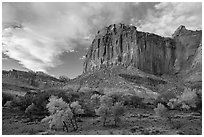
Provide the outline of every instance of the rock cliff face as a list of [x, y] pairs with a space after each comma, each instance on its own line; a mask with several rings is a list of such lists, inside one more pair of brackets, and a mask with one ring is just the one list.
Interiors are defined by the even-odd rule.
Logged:
[[180, 26], [175, 32], [172, 36], [172, 38], [168, 37], [162, 37], [155, 34], [144, 32], [138, 31], [136, 27], [122, 24], [114, 24], [99, 31], [92, 43], [87, 53], [86, 58], [84, 62], [84, 73], [91, 71], [95, 71], [102, 68], [119, 65], [126, 66], [124, 67], [132, 66], [141, 70], [145, 72], [157, 75], [168, 74], [173, 72], [182, 70], [185, 66], [186, 61], [188, 61], [196, 51], [199, 46], [201, 42], [201, 31], [194, 31], [186, 30], [184, 26]]
[[132, 26], [126, 26], [123, 24], [114, 24], [99, 31], [92, 43], [92, 44], [86, 56], [86, 59], [84, 63], [84, 72], [90, 71], [94, 71], [101, 68], [116, 65], [122, 65], [127, 67], [129, 66], [133, 66], [137, 68], [146, 72], [158, 75], [159, 74], [168, 73], [172, 71], [174, 67], [175, 57], [175, 44], [174, 40], [170, 38], [166, 38], [153, 34], [137, 31], [136, 27]]
[[184, 27], [186, 26], [180, 26], [174, 33], [172, 36], [172, 37], [176, 44], [176, 52], [175, 71], [184, 71], [184, 72], [190, 68], [191, 68], [192, 65], [195, 66], [195, 59], [193, 58], [199, 58], [200, 54], [202, 58], [202, 56], [199, 51], [202, 49], [202, 31], [194, 31], [188, 30]]

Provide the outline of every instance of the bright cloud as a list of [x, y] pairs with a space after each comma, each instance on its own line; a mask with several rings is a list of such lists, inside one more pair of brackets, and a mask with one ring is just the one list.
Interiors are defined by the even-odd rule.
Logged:
[[147, 17], [142, 21], [141, 30], [156, 33], [165, 36], [171, 36], [175, 30], [179, 25], [183, 25], [186, 26], [187, 29], [191, 29], [193, 30], [202, 28], [202, 3], [189, 3], [185, 2], [187, 3], [160, 3], [154, 6], [156, 10], [149, 10]]
[[3, 12], [2, 16], [3, 20], [3, 53], [7, 56], [18, 61], [26, 68], [36, 71], [46, 71], [62, 63], [59, 56], [65, 52], [76, 52], [77, 47], [80, 45], [86, 48], [90, 45], [95, 33], [103, 27], [111, 24], [121, 22], [123, 23], [137, 25], [142, 30], [164, 35], [167, 36], [171, 35], [176, 28], [181, 24], [186, 25], [187, 28], [192, 29], [197, 29], [201, 28], [201, 15], [202, 3], [121, 3], [3, 3]]

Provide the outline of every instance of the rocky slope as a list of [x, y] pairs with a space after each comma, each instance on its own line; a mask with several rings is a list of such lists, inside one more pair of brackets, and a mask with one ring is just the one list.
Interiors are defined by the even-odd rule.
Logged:
[[195, 31], [187, 30], [184, 26], [180, 26], [171, 37], [165, 37], [159, 36], [155, 34], [144, 32], [137, 31], [137, 27], [121, 24], [114, 24], [99, 31], [92, 43], [87, 53], [86, 58], [84, 64], [84, 73], [92, 71], [92, 72], [107, 67], [121, 65], [127, 67], [132, 66], [141, 70], [145, 72], [157, 75], [166, 74], [172, 74], [182, 72], [188, 70], [189, 67], [192, 66], [193, 59], [195, 58], [197, 50], [200, 45], [201, 48], [202, 31]]
[[137, 31], [137, 27], [121, 24], [114, 24], [99, 31], [92, 43], [87, 53], [84, 63], [84, 71], [82, 75], [72, 80], [66, 88], [73, 84], [82, 85], [82, 90], [87, 88], [104, 89], [108, 91], [116, 91], [133, 92], [144, 96], [148, 95], [150, 97], [159, 93], [166, 92], [170, 92], [177, 95], [181, 94], [186, 87], [202, 89], [202, 30], [197, 31], [187, 30], [185, 26], [181, 26], [173, 33], [172, 37], [163, 37], [150, 33]]
[[65, 84], [56, 78], [46, 74], [42, 72], [29, 72], [17, 70], [14, 69], [12, 70], [7, 71], [3, 70], [2, 73], [2, 87], [3, 91], [10, 92], [15, 92], [19, 91], [22, 92], [26, 92], [30, 90], [39, 90], [52, 87], [62, 86]]

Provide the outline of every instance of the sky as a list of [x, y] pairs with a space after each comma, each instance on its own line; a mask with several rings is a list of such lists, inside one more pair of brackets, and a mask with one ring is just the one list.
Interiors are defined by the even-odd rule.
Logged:
[[139, 31], [149, 32], [164, 36], [170, 37], [173, 33], [180, 25], [184, 25], [187, 29], [194, 30], [202, 30], [202, 3], [197, 2], [195, 3], [166, 3], [168, 2], [160, 3], [154, 3], [150, 2], [146, 3], [141, 2], [129, 3], [125, 2], [107, 3], [70, 3], [72, 2], [48, 3], [11, 3], [13, 2], [8, 3], [4, 2], [2, 5], [2, 69], [5, 70], [15, 69], [29, 71], [27, 70], [38, 71], [42, 71], [50, 75], [57, 77], [64, 75], [70, 78], [74, 78], [83, 73], [83, 62], [87, 51], [96, 33], [105, 26], [109, 26], [110, 24], [121, 23], [135, 25]]

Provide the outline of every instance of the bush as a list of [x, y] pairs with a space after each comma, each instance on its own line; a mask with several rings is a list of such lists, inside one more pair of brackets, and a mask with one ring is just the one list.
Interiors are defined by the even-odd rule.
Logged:
[[128, 94], [124, 94], [122, 99], [123, 105], [136, 108], [144, 108], [145, 104], [144, 102], [143, 104], [143, 98], [141, 98], [136, 95]]
[[51, 97], [51, 95], [56, 96], [63, 99], [65, 102], [70, 103], [77, 100], [78, 98], [79, 100], [79, 93], [75, 92], [74, 90], [70, 89], [65, 90], [65, 89], [52, 88], [45, 91], [45, 92], [49, 94]]
[[12, 94], [2, 92], [2, 106], [4, 106], [5, 105], [7, 101], [12, 101], [14, 99], [13, 95], [10, 95]]
[[113, 103], [120, 102], [124, 100], [123, 98], [123, 94], [125, 93], [114, 91], [112, 92], [111, 92], [108, 94], [107, 95], [111, 98]]
[[113, 106], [112, 110], [113, 112], [114, 122], [115, 120], [115, 125], [116, 127], [118, 122], [119, 124], [121, 121], [121, 117], [125, 112], [125, 110], [122, 104], [118, 102]]
[[195, 111], [199, 111], [197, 112], [202, 113], [202, 89], [198, 90], [197, 89], [196, 95], [197, 93], [197, 98]]
[[93, 94], [95, 95], [92, 95], [90, 99], [91, 101], [91, 103], [95, 110], [96, 109], [100, 106], [100, 101], [101, 95], [97, 94]]
[[111, 116], [111, 111], [110, 107], [104, 104], [100, 104], [102, 105], [97, 109], [95, 110], [97, 115], [99, 115], [100, 116], [102, 121], [103, 121], [103, 126], [105, 126], [107, 118]]
[[19, 107], [21, 109], [19, 110], [25, 111], [28, 106], [32, 104], [34, 96], [34, 94], [27, 94], [23, 96], [20, 96], [18, 100], [13, 101], [13, 105], [16, 107]]
[[202, 98], [200, 94], [199, 95], [200, 91], [192, 90], [189, 88], [185, 88], [183, 93], [179, 96], [176, 98], [168, 100], [170, 101], [166, 104], [171, 108], [169, 109], [173, 109], [190, 110], [202, 110], [201, 105], [202, 107]]
[[[34, 105], [38, 108], [34, 110], [36, 111], [32, 111], [30, 112], [35, 112], [35, 114], [39, 115], [44, 116], [48, 115], [49, 113], [46, 107], [47, 103], [48, 105], [49, 99], [52, 95], [53, 95], [63, 99], [66, 103], [70, 103], [77, 100], [78, 97], [79, 99], [79, 97], [78, 93], [76, 93], [72, 90], [71, 89], [67, 90], [59, 89], [50, 89], [46, 90], [47, 91], [36, 93], [38, 94], [34, 97], [33, 101]], [[33, 113], [32, 113], [33, 116], [34, 113]]]
[[184, 92], [182, 94], [178, 99], [178, 103], [182, 103], [187, 105], [191, 108], [196, 108], [196, 106], [197, 98], [198, 98], [195, 90], [191, 90], [190, 88], [185, 88]]
[[177, 98], [173, 98], [172, 100], [171, 98], [167, 104], [169, 107], [169, 109], [179, 109], [180, 106], [181, 108], [181, 104], [178, 103], [178, 99]]
[[83, 110], [84, 110], [84, 112], [83, 116], [90, 117], [94, 117], [95, 115], [95, 109], [94, 105], [90, 99], [90, 98], [81, 97], [79, 100], [79, 104], [81, 105]]
[[156, 104], [160, 103], [165, 104], [166, 104], [170, 101], [169, 100], [176, 98], [176, 94], [174, 92], [168, 91], [164, 91], [166, 92], [162, 92], [159, 96], [156, 101]]
[[167, 121], [171, 121], [171, 117], [169, 113], [169, 111], [163, 104], [159, 103], [158, 102], [157, 108], [154, 109], [154, 110], [156, 114], [156, 115], [160, 117], [169, 120]]
[[103, 126], [105, 126], [106, 122], [107, 119], [112, 117], [114, 120], [115, 126], [117, 126], [117, 122], [118, 124], [121, 120], [120, 118], [125, 112], [125, 110], [123, 105], [122, 102], [115, 102], [114, 98], [113, 98], [108, 95], [105, 95], [100, 97], [100, 104], [99, 108], [95, 110], [97, 115], [99, 115], [101, 118], [103, 122]]

